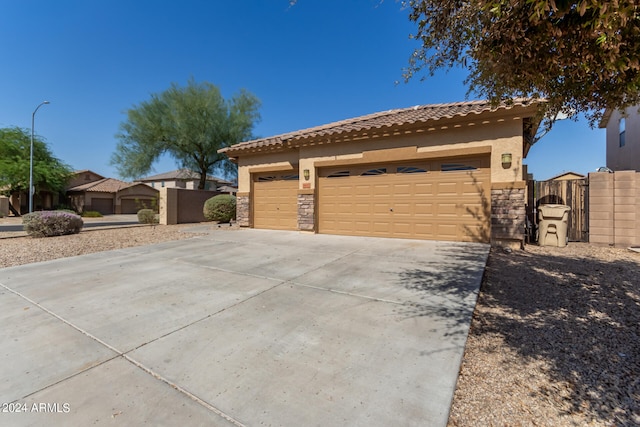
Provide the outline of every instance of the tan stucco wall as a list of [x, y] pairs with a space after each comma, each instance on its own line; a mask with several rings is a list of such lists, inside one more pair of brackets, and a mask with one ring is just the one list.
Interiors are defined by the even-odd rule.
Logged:
[[628, 170], [640, 171], [640, 114], [638, 110], [640, 106], [634, 106], [626, 109], [625, 114], [626, 118], [625, 122], [626, 126], [625, 137], [626, 142], [624, 147], [619, 147], [619, 125], [622, 114], [620, 111], [612, 111], [606, 127], [606, 163], [609, 168], [615, 171]]
[[[372, 139], [364, 139], [327, 144], [306, 146], [278, 153], [240, 157], [238, 161], [239, 193], [249, 192], [251, 187], [250, 174], [254, 171], [262, 171], [269, 168], [285, 170], [295, 167], [300, 176], [299, 188], [303, 189], [306, 182], [310, 189], [314, 189], [316, 168], [324, 162], [370, 158], [376, 158], [375, 151], [388, 150], [378, 157], [384, 158], [388, 154], [401, 156], [405, 155], [429, 156], [448, 151], [455, 155], [474, 154], [480, 151], [491, 153], [491, 175], [493, 183], [510, 183], [522, 180], [523, 128], [521, 117], [513, 116], [504, 118], [489, 118], [480, 121], [475, 117], [472, 125], [462, 121], [444, 126], [435, 127], [404, 135], [390, 135]], [[512, 153], [512, 162], [509, 167], [503, 168], [501, 160], [502, 153]], [[308, 182], [303, 179], [303, 172], [307, 168], [311, 174]], [[404, 150], [401, 147], [415, 147]]]
[[162, 225], [178, 224], [178, 202], [177, 204], [178, 193], [178, 189], [161, 188], [159, 191], [159, 223]]
[[67, 185], [67, 188], [71, 188], [88, 183], [98, 181], [104, 178], [93, 172], [89, 171], [85, 171], [80, 173], [75, 173], [71, 178]]
[[299, 160], [298, 149], [291, 149], [284, 152], [264, 154], [260, 155], [244, 156], [238, 159], [238, 192], [249, 192], [251, 187], [251, 178], [250, 174], [253, 172], [267, 172], [270, 168], [274, 171], [280, 170], [283, 171], [291, 170], [297, 172], [297, 168]]

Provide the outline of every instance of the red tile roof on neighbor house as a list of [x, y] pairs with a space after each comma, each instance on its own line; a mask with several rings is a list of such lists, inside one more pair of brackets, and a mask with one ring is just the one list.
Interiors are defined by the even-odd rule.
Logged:
[[129, 183], [112, 178], [106, 178], [85, 184], [83, 184], [69, 189], [66, 191], [84, 191], [95, 192], [114, 193], [125, 188], [130, 187], [134, 185], [139, 185], [139, 183]]
[[[140, 182], [145, 182], [165, 180], [187, 180], [185, 181], [200, 180], [200, 174], [196, 172], [186, 169], [180, 169], [172, 171], [163, 173], [151, 176], [144, 177], [136, 180]], [[219, 184], [230, 184], [231, 182], [207, 174], [207, 180], [215, 182]]]
[[472, 101], [442, 104], [420, 105], [414, 107], [384, 111], [328, 124], [265, 138], [244, 142], [218, 150], [218, 152], [228, 154], [256, 148], [282, 145], [293, 142], [332, 136], [339, 134], [355, 133], [378, 129], [419, 124], [440, 120], [466, 116], [490, 111], [505, 110], [521, 107], [530, 107], [541, 102], [535, 100], [522, 98], [507, 102], [503, 102], [496, 106], [492, 105], [490, 101]]

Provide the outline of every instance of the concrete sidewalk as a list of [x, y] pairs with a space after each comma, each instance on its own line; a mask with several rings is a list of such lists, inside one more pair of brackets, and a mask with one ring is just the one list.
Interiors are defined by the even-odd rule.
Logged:
[[0, 402], [11, 402], [13, 413], [0, 413], [0, 424], [25, 425], [149, 424], [154, 425], [417, 425], [442, 426], [446, 423], [471, 318], [489, 249], [488, 245], [319, 235], [261, 230], [230, 230], [192, 239], [102, 253], [0, 270]]

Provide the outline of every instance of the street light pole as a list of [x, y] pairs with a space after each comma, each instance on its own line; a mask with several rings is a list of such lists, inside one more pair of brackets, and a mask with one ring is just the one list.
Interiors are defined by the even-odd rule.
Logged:
[[36, 107], [32, 114], [31, 131], [30, 156], [30, 162], [29, 185], [29, 213], [33, 213], [33, 195], [34, 191], [33, 180], [33, 154], [34, 132], [34, 125], [35, 115], [38, 110], [42, 105], [49, 104], [49, 101], [44, 101]]

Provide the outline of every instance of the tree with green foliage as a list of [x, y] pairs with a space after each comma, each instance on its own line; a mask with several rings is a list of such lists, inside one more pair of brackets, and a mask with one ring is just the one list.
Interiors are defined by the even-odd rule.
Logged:
[[[8, 196], [22, 191], [28, 193], [29, 189], [30, 154], [31, 135], [30, 131], [16, 127], [0, 128], [0, 194]], [[47, 145], [40, 137], [34, 135], [33, 148], [33, 181], [36, 196], [41, 190], [60, 193], [64, 191], [72, 172], [71, 168], [52, 154]]]
[[622, 108], [640, 103], [640, 5], [634, 0], [579, 0], [575, 1], [553, 0], [412, 0], [401, 2], [410, 10], [410, 20], [417, 24], [417, 31], [412, 37], [421, 42], [409, 61], [405, 74], [407, 80], [418, 74], [431, 77], [437, 69], [459, 66], [469, 69], [467, 82], [471, 91], [496, 102], [517, 97], [545, 98], [547, 102], [543, 104], [547, 118], [559, 113], [585, 113], [593, 125], [600, 118], [605, 108]]
[[235, 171], [235, 166], [225, 155], [217, 153], [220, 149], [251, 138], [254, 125], [260, 118], [258, 111], [260, 103], [255, 96], [244, 90], [229, 100], [223, 98], [217, 86], [207, 82], [197, 84], [192, 78], [184, 88], [174, 83], [170, 88], [160, 94], [152, 94], [150, 99], [127, 111], [127, 120], [121, 124], [116, 151], [112, 156], [111, 163], [115, 166], [122, 177], [137, 178], [146, 174], [151, 170], [153, 162], [163, 154], [168, 154], [180, 163], [180, 167], [201, 173], [198, 189], [204, 189], [207, 175], [216, 171], [225, 174]]

